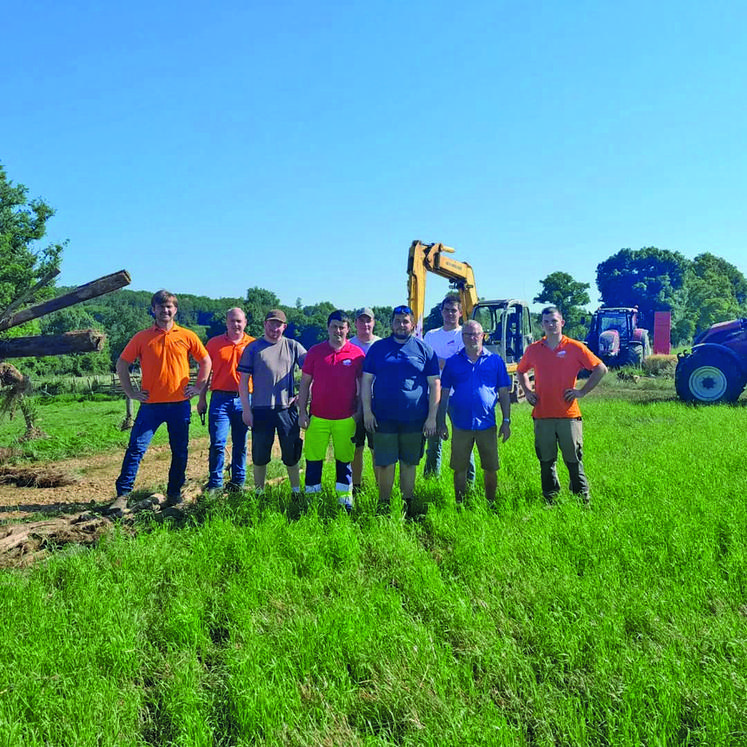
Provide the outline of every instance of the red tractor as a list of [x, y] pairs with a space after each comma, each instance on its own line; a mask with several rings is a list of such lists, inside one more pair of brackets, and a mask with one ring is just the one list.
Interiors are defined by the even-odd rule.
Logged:
[[638, 327], [638, 307], [600, 307], [592, 316], [586, 343], [590, 350], [600, 357], [608, 367], [618, 367], [629, 365], [639, 367], [651, 353], [648, 330]]
[[679, 355], [675, 375], [675, 385], [678, 396], [684, 401], [706, 403], [733, 402], [738, 399], [747, 382], [747, 318], [715, 324], [695, 338], [692, 350]]

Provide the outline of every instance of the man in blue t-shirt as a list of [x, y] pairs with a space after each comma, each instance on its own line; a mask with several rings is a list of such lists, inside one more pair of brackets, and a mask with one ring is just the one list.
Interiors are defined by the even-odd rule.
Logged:
[[409, 512], [414, 489], [416, 468], [423, 456], [426, 437], [437, 433], [436, 416], [440, 393], [439, 366], [437, 356], [430, 346], [414, 336], [414, 314], [408, 306], [394, 307], [391, 320], [392, 335], [373, 344], [364, 360], [361, 395], [366, 429], [374, 433], [374, 459], [379, 471], [379, 504], [384, 507], [389, 504], [394, 478], [396, 462], [400, 462], [400, 485], [405, 511]]
[[477, 321], [469, 321], [462, 326], [462, 334], [465, 347], [446, 361], [442, 374], [442, 395], [438, 411], [438, 425], [442, 438], [449, 438], [446, 423], [447, 407], [452, 424], [452, 446], [450, 466], [454, 471], [454, 484], [456, 500], [461, 503], [466, 491], [469, 460], [474, 444], [477, 444], [484, 476], [486, 498], [491, 505], [495, 500], [499, 464], [495, 410], [496, 403], [500, 403], [503, 420], [499, 431], [504, 443], [510, 436], [510, 391], [511, 383], [503, 358], [483, 348], [483, 329]]

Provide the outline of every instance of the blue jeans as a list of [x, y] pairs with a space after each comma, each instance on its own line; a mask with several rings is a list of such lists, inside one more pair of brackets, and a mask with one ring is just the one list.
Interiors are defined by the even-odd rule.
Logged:
[[244, 423], [242, 417], [243, 411], [241, 401], [239, 397], [227, 392], [214, 391], [211, 395], [208, 417], [210, 440], [208, 489], [222, 488], [225, 457], [225, 448], [230, 426], [232, 443], [231, 483], [237, 486], [242, 486], [246, 478], [246, 448], [248, 427]]
[[188, 446], [191, 409], [189, 399], [180, 402], [141, 404], [132, 429], [129, 444], [125, 454], [120, 475], [116, 482], [117, 496], [126, 495], [132, 491], [140, 463], [158, 427], [165, 422], [167, 426], [172, 456], [168, 479], [167, 497], [172, 498], [178, 497], [184, 484], [188, 457]]
[[[439, 477], [442, 458], [442, 440], [440, 436], [432, 436], [427, 438], [427, 442], [426, 461], [424, 469], [424, 477], [432, 476]], [[470, 453], [469, 465], [467, 475], [467, 480], [471, 485], [475, 480], [475, 469], [474, 452]]]

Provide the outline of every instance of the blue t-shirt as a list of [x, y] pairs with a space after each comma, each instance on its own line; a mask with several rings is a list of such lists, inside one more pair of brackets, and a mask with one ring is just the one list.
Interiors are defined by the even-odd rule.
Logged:
[[499, 388], [512, 386], [504, 361], [501, 356], [484, 349], [475, 363], [471, 362], [464, 350], [447, 359], [441, 377], [443, 389], [451, 388], [448, 410], [453, 423], [458, 428], [465, 430], [483, 430], [496, 426], [495, 411]]
[[403, 344], [396, 343], [392, 335], [372, 344], [364, 360], [363, 371], [374, 375], [372, 410], [377, 420], [405, 422], [425, 421], [427, 417], [429, 399], [427, 377], [439, 375], [438, 359], [431, 347], [418, 338], [412, 336]]

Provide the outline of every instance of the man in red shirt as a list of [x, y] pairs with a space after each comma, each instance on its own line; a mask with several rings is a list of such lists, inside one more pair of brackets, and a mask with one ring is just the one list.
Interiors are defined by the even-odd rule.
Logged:
[[[201, 417], [207, 412], [210, 438], [208, 490], [220, 490], [223, 486], [225, 451], [229, 428], [232, 440], [231, 478], [228, 487], [234, 490], [243, 488], [246, 476], [246, 445], [248, 428], [243, 420], [243, 411], [239, 391], [239, 376], [237, 365], [246, 346], [255, 339], [245, 333], [247, 321], [244, 311], [236, 306], [226, 313], [226, 332], [208, 340], [206, 347], [212, 362], [212, 371], [210, 383], [211, 394], [209, 412], [207, 404], [207, 386], [201, 394], [196, 408]], [[251, 376], [248, 381], [249, 403], [253, 389]]]
[[[361, 349], [347, 340], [349, 317], [339, 309], [328, 316], [328, 341], [315, 345], [308, 351], [303, 366], [298, 402], [300, 426], [307, 430], [304, 444], [306, 459], [306, 493], [321, 492], [322, 468], [330, 439], [333, 443], [336, 462], [336, 486], [339, 501], [348, 511], [352, 510], [352, 475], [351, 464], [355, 451], [356, 418], [360, 419], [360, 379], [365, 355]], [[308, 413], [309, 394], [311, 394], [311, 418]]]
[[[593, 389], [607, 372], [605, 364], [583, 344], [563, 335], [564, 318], [558, 308], [550, 305], [541, 312], [542, 327], [546, 337], [527, 348], [517, 367], [519, 381], [525, 391], [528, 402], [534, 406], [533, 412], [535, 437], [535, 448], [541, 467], [541, 480], [543, 495], [551, 505], [561, 489], [556, 470], [558, 444], [569, 472], [571, 492], [581, 496], [585, 504], [589, 505], [589, 486], [582, 464], [583, 442], [581, 414], [578, 401]], [[582, 388], [576, 388], [576, 376], [583, 369], [592, 371]], [[528, 372], [534, 368], [534, 390], [531, 389]]]
[[[125, 347], [116, 364], [116, 370], [125, 395], [141, 403], [133, 428], [120, 475], [116, 482], [117, 498], [109, 508], [109, 513], [120, 516], [126, 511], [128, 494], [132, 491], [140, 462], [159, 426], [166, 422], [172, 455], [168, 479], [167, 506], [177, 506], [182, 502], [181, 489], [184, 483], [188, 456], [189, 427], [191, 414], [190, 398], [200, 394], [206, 385], [211, 369], [211, 361], [206, 349], [194, 332], [176, 325], [174, 321], [178, 308], [178, 301], [175, 295], [161, 289], [152, 297], [151, 306], [155, 321], [153, 326], [136, 334]], [[142, 372], [142, 390], [133, 390], [129, 369], [138, 358]], [[194, 385], [189, 384], [189, 356], [199, 363], [197, 378]]]

